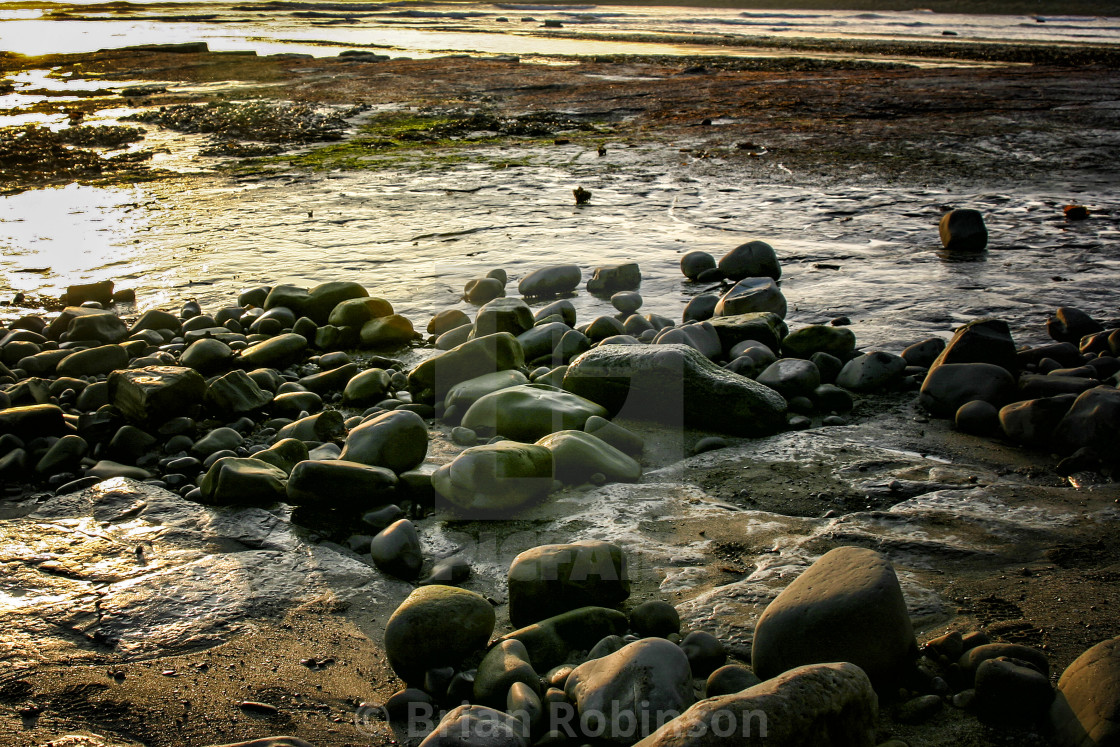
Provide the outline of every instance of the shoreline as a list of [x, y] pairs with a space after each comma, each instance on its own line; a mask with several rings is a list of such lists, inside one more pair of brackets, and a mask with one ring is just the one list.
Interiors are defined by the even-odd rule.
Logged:
[[[637, 430], [664, 449], [651, 457], [649, 483], [604, 489], [573, 487], [497, 531], [544, 542], [595, 536], [603, 525], [634, 544], [646, 564], [630, 603], [662, 598], [691, 611], [693, 627], [728, 623], [718, 631], [737, 662], [749, 657], [748, 630], [759, 589], [746, 583], [756, 568], [777, 568], [767, 582], [773, 590], [815, 555], [836, 544], [864, 544], [898, 556], [918, 612], [920, 641], [951, 630], [989, 629], [994, 636], [1048, 650], [1055, 675], [1095, 640], [1120, 634], [1120, 622], [1110, 605], [1118, 570], [1107, 517], [1119, 493], [1113, 483], [1074, 488], [1051, 471], [1051, 455], [967, 436], [921, 414], [911, 393], [863, 397], [848, 425], [756, 440], [732, 439], [729, 448], [695, 456], [687, 454], [706, 433]], [[588, 113], [643, 107], [611, 125], [610, 148], [642, 141], [703, 164], [714, 154], [748, 181], [767, 174], [772, 160], [794, 167], [806, 185], [851, 181], [857, 175], [911, 184], [986, 183], [995, 167], [1006, 181], [1041, 179], [1116, 186], [1114, 172], [1071, 138], [1090, 129], [1116, 134], [1116, 113], [1091, 108], [1094, 101], [1120, 99], [1120, 81], [1112, 72], [1070, 87], [1068, 67], [927, 70], [859, 65], [695, 59], [594, 59], [564, 69], [461, 57], [425, 61], [317, 60], [120, 50], [94, 55], [4, 61], [4, 71], [31, 66], [96, 76], [111, 90], [118, 81], [242, 82], [219, 93], [167, 90], [142, 96], [144, 109], [258, 96], [334, 105], [401, 103], [433, 108], [431, 119], [364, 132], [356, 140], [391, 140], [407, 159], [434, 163], [451, 151], [480, 152], [446, 124], [454, 107], [493, 110], [512, 116], [534, 111]], [[363, 700], [383, 699], [400, 686], [385, 661], [378, 633], [405, 589], [396, 587], [365, 611], [335, 598], [248, 622], [251, 629], [218, 646], [136, 661], [96, 646], [62, 625], [52, 636], [88, 650], [71, 662], [62, 657], [0, 679], [0, 692], [17, 696], [0, 705], [0, 734], [19, 746], [77, 731], [100, 733], [112, 744], [203, 745], [288, 731], [321, 745], [388, 744], [384, 730], [372, 739], [350, 725]], [[1005, 744], [1008, 734], [982, 726], [963, 710], [948, 707], [934, 722], [913, 727], [885, 708], [880, 730], [918, 744], [963, 746]], [[340, 142], [313, 141], [271, 163], [247, 158], [242, 174], [270, 176], [345, 168], [355, 137]], [[994, 117], [1007, 132], [1062, 134], [1030, 143], [1036, 162], [1008, 163], [1018, 141], [991, 155], [952, 159], [952, 149], [992, 130]], [[487, 555], [479, 542], [474, 589], [499, 596], [513, 547]], [[944, 536], [881, 533], [881, 527], [924, 513], [914, 530], [991, 534], [995, 549], [960, 546]], [[993, 510], [953, 525], [951, 509], [921, 504], [923, 495], [966, 495]], [[432, 462], [443, 463], [459, 452], [447, 426], [432, 426]], [[724, 587], [737, 612], [721, 620], [697, 600]], [[561, 136], [591, 150], [605, 135], [564, 132], [536, 136], [546, 150]], [[434, 549], [447, 550], [443, 517], [418, 521]], [[91, 115], [125, 98], [113, 90], [87, 100]], [[1015, 512], [1043, 517], [1017, 528], [999, 523]], [[265, 717], [239, 704], [262, 700], [280, 712]], [[505, 134], [494, 147], [527, 148], [520, 136]], [[765, 138], [768, 156], [736, 144]], [[417, 125], [427, 140], [419, 146], [401, 134]], [[479, 522], [456, 521], [454, 530], [483, 533]], [[658, 504], [645, 493], [668, 493], [667, 484], [680, 487]], [[910, 142], [905, 160], [883, 155]], [[315, 544], [349, 559], [322, 536]], [[335, 659], [321, 669], [300, 660]], [[933, 148], [932, 129], [949, 145]], [[673, 553], [701, 555], [687, 564]], [[601, 76], [627, 77], [625, 86]], [[741, 120], [719, 123], [731, 111]], [[743, 496], [744, 470], [752, 477]]]

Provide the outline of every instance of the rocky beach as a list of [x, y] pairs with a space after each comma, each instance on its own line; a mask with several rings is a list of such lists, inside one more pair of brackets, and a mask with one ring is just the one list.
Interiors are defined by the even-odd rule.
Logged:
[[846, 39], [756, 43], [749, 54], [439, 55], [409, 59], [351, 47], [325, 56], [214, 51], [198, 41], [38, 56], [0, 53], [0, 93], [11, 105], [0, 133], [4, 296], [0, 304], [0, 743], [25, 746], [316, 745], [1108, 745], [1116, 740], [1119, 617], [1116, 612], [1120, 378], [1115, 157], [1120, 151], [1118, 57], [1109, 45]]

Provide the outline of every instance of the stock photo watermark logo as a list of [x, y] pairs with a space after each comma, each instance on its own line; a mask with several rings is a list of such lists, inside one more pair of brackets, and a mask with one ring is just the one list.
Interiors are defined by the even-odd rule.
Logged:
[[384, 736], [388, 730], [396, 740], [406, 744], [415, 744], [437, 731], [445, 738], [475, 742], [488, 739], [499, 740], [515, 737], [528, 739], [551, 732], [573, 739], [603, 739], [634, 742], [660, 730], [670, 732], [675, 739], [696, 739], [708, 736], [719, 738], [766, 738], [768, 734], [768, 717], [765, 711], [725, 709], [713, 711], [706, 719], [678, 720], [681, 712], [674, 710], [653, 710], [648, 701], [640, 701], [635, 708], [633, 703], [613, 702], [606, 710], [592, 709], [580, 711], [569, 702], [549, 703], [546, 712], [533, 715], [526, 711], [505, 712], [465, 702], [452, 710], [441, 709], [429, 702], [416, 701], [405, 704], [364, 706], [355, 712], [354, 723], [358, 731], [369, 737]]

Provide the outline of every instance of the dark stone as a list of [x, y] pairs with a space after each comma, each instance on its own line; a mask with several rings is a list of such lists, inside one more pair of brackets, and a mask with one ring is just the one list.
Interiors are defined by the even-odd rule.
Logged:
[[570, 544], [540, 546], [521, 553], [514, 560], [508, 572], [509, 615], [512, 625], [521, 627], [570, 610], [590, 606], [616, 607], [630, 595], [630, 582], [627, 575], [625, 557], [618, 546], [600, 541], [584, 541]]

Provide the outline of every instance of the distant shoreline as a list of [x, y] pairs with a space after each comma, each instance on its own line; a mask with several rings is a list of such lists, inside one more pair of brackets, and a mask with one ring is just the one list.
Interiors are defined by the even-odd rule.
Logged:
[[1058, 16], [1120, 16], [1120, 1], [1114, 0], [1097, 1], [1091, 0], [606, 0], [598, 2], [584, 2], [580, 0], [517, 0], [510, 5], [578, 5], [667, 6], [727, 8], [747, 10], [829, 11], [844, 10], [872, 12], [926, 10], [944, 14]]

